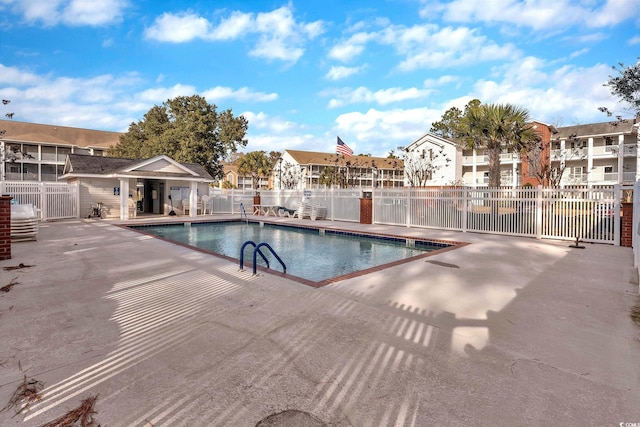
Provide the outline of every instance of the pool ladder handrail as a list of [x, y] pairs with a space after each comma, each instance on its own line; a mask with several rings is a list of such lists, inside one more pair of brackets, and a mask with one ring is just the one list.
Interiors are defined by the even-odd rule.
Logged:
[[247, 225], [248, 223], [248, 217], [246, 211], [242, 202], [240, 204], [240, 208], [245, 218]]
[[249, 239], [248, 241], [244, 242], [241, 248], [240, 253], [239, 268], [243, 271], [244, 263], [244, 250], [247, 245], [251, 245], [254, 247], [253, 256], [253, 275], [257, 275], [257, 256], [259, 253], [266, 264], [267, 268], [271, 268], [268, 260], [264, 254], [260, 249], [262, 247], [266, 247], [280, 263], [283, 268], [283, 273], [286, 274], [286, 265], [271, 246], [264, 242], [257, 244]]

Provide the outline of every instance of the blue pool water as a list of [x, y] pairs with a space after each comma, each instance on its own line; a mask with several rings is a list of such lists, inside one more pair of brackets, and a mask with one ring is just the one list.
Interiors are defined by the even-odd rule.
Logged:
[[[318, 282], [418, 256], [451, 245], [438, 242], [412, 241], [408, 243], [404, 239], [385, 236], [372, 237], [364, 235], [332, 230], [319, 231], [318, 229], [277, 225], [239, 222], [214, 222], [206, 223], [137, 226], [132, 228], [170, 240], [234, 258], [239, 259], [241, 246], [248, 240], [258, 243], [265, 242], [271, 246], [287, 266], [287, 273], [314, 282]], [[262, 252], [266, 255], [273, 270], [282, 272], [279, 262], [263, 247]], [[248, 245], [245, 249], [244, 259], [250, 262], [253, 258], [253, 247]], [[264, 262], [258, 255], [258, 265], [266, 266]]]

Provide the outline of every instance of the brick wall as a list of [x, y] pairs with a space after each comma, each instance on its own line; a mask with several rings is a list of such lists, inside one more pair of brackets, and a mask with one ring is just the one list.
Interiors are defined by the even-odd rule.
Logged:
[[0, 260], [4, 260], [11, 259], [11, 203], [12, 197], [4, 195], [0, 197]]
[[620, 245], [624, 247], [632, 247], [633, 231], [633, 203], [622, 203], [622, 209], [621, 207], [622, 215], [621, 220], [622, 224], [621, 239]]
[[373, 200], [369, 198], [360, 198], [360, 224], [372, 224], [372, 204]]

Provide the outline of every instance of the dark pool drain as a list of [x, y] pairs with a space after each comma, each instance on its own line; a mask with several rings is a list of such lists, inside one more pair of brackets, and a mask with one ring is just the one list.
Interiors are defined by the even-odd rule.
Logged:
[[256, 427], [324, 427], [327, 425], [312, 414], [303, 411], [295, 410], [286, 410], [281, 412], [272, 414], [264, 418], [256, 424]]

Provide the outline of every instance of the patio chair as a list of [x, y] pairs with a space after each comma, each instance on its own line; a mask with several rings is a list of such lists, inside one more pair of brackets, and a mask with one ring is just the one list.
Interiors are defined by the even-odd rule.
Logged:
[[207, 213], [208, 210], [210, 215], [213, 213], [212, 205], [212, 201], [211, 198], [207, 195], [203, 195], [201, 198], [201, 206], [202, 204], [201, 211], [203, 215], [206, 215]]

